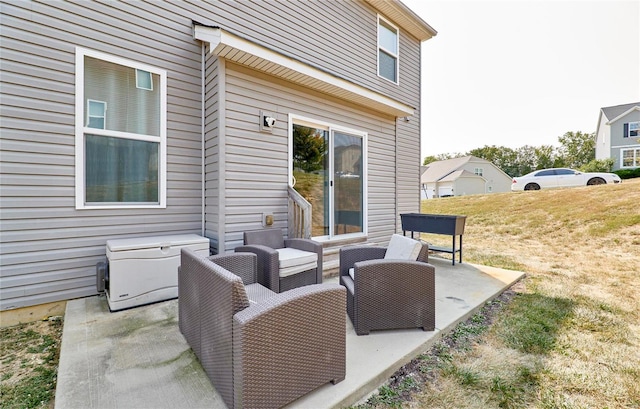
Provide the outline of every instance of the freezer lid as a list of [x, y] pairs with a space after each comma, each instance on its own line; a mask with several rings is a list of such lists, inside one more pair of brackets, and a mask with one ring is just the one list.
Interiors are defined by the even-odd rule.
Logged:
[[181, 235], [172, 235], [147, 237], [143, 237], [124, 239], [108, 240], [106, 243], [107, 249], [111, 252], [127, 251], [163, 247], [169, 246], [173, 247], [197, 244], [209, 243], [209, 239], [195, 234], [183, 234]]

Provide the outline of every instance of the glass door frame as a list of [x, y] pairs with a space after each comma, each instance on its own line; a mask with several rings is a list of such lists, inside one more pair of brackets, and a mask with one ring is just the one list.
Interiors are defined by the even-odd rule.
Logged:
[[[323, 242], [362, 237], [367, 237], [368, 231], [368, 133], [363, 131], [329, 123], [324, 121], [293, 114], [289, 114], [288, 125], [288, 185], [293, 188], [294, 187], [293, 164], [293, 124], [328, 130], [329, 134], [329, 144], [328, 148], [329, 154], [329, 217], [329, 235], [311, 237], [317, 241]], [[334, 152], [334, 132], [346, 134], [361, 138], [362, 142], [362, 232], [341, 234], [334, 231], [335, 227], [334, 223], [335, 215], [335, 194], [334, 167], [335, 163]]]

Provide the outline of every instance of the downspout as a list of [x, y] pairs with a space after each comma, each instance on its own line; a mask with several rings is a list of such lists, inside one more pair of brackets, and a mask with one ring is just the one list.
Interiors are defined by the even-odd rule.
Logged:
[[201, 42], [201, 56], [202, 54], [201, 63], [201, 235], [205, 238], [205, 76], [206, 78], [205, 71], [206, 47], [205, 42]]

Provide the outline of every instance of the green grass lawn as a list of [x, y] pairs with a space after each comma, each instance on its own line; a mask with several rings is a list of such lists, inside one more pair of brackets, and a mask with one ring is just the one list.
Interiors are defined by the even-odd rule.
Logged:
[[[492, 318], [491, 324], [469, 331], [475, 321], [485, 321], [482, 312], [465, 323], [446, 339], [412, 363], [413, 371], [397, 374], [365, 407], [478, 408], [640, 408], [640, 246], [640, 180], [625, 180], [622, 184], [557, 190], [481, 195], [426, 200], [422, 202], [422, 213], [467, 215], [464, 239], [465, 262], [469, 262], [525, 271], [528, 276], [512, 290], [513, 294]], [[424, 234], [423, 238], [430, 242], [449, 245], [449, 237]], [[452, 337], [465, 335], [466, 342], [455, 344]], [[415, 376], [426, 371], [430, 376]]]

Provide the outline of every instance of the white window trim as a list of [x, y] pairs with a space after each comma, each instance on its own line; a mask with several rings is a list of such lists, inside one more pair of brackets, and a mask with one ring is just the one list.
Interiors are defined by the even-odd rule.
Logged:
[[[363, 232], [328, 236], [314, 237], [314, 240], [321, 242], [341, 241], [346, 239], [364, 237], [368, 236], [368, 132], [346, 127], [319, 120], [290, 113], [288, 121], [288, 174], [289, 186], [293, 187], [293, 160], [292, 156], [293, 148], [293, 124], [314, 127], [332, 132], [335, 131], [342, 132], [358, 136], [362, 138], [363, 159], [363, 227]], [[333, 181], [333, 168], [334, 164], [331, 160], [329, 166], [330, 166], [329, 173], [331, 176], [331, 181]], [[330, 212], [333, 216], [333, 203], [330, 203]], [[329, 146], [331, 152], [334, 146]]]
[[[623, 169], [631, 169], [635, 168], [640, 167], [640, 145], [636, 146], [630, 146], [625, 148], [621, 148], [620, 151], [620, 168]], [[625, 166], [624, 163], [624, 152], [626, 151], [633, 151], [634, 153], [634, 160], [635, 166]]]
[[[398, 27], [382, 16], [378, 14], [377, 17], [376, 35], [377, 37], [377, 61], [376, 59], [377, 67], [377, 73], [378, 77], [382, 78], [398, 86], [400, 82], [400, 68], [400, 31]], [[394, 53], [381, 46], [380, 41], [380, 22], [381, 20], [396, 30], [396, 45], [397, 53]], [[396, 58], [396, 81], [391, 80], [381, 75], [380, 74], [380, 58], [379, 54], [381, 50], [392, 56]]]
[[[127, 209], [166, 208], [166, 139], [167, 95], [167, 74], [165, 70], [112, 55], [76, 46], [75, 53], [75, 87], [76, 91], [75, 108], [75, 185], [76, 209]], [[86, 127], [84, 122], [86, 117], [86, 106], [84, 98], [84, 56], [86, 56], [121, 65], [150, 72], [159, 75], [160, 81], [160, 136], [137, 135], [125, 132], [112, 131]], [[111, 203], [89, 204], [85, 203], [85, 166], [84, 137], [85, 133], [97, 135], [156, 142], [159, 142], [158, 196], [159, 202], [150, 204], [124, 203]]]

